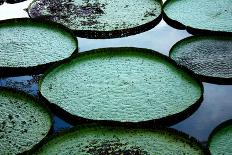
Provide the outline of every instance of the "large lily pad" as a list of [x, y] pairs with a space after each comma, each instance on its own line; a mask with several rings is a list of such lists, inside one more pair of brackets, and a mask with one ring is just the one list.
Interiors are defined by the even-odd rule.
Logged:
[[209, 148], [212, 155], [230, 155], [232, 152], [232, 120], [229, 120], [221, 124], [215, 129], [214, 130], [210, 136], [209, 141]]
[[184, 66], [185, 66], [206, 80], [219, 81], [221, 78], [221, 81], [231, 81], [232, 77], [232, 37], [206, 36], [193, 36], [180, 41], [173, 46], [170, 52], [170, 57], [176, 61], [178, 63]]
[[40, 83], [40, 92], [49, 102], [54, 104], [71, 114], [79, 117], [94, 120], [103, 120], [123, 122], [138, 122], [164, 118], [184, 111], [194, 106], [201, 99], [203, 91], [202, 86], [198, 81], [189, 74], [180, 68], [169, 58], [153, 51], [145, 49], [131, 48], [110, 48], [108, 49], [100, 49], [87, 52], [80, 54], [63, 64], [48, 71]]
[[31, 149], [45, 137], [48, 133], [51, 127], [52, 123], [52, 119], [50, 114], [47, 108], [38, 101], [31, 97], [23, 93], [15, 92], [11, 90], [7, 90], [1, 89], [0, 92], [0, 145], [0, 154], [4, 155], [7, 154], [17, 154], [22, 153]]
[[172, 26], [179, 28], [183, 28], [187, 27], [187, 30], [192, 33], [232, 33], [232, 20], [231, 16], [232, 10], [232, 1], [230, 0], [167, 0], [165, 3], [163, 8], [164, 12], [164, 20]]
[[210, 152], [203, 148], [195, 139], [191, 138], [191, 140], [186, 134], [179, 133], [175, 130], [165, 129], [158, 129], [154, 130], [131, 128], [130, 129], [121, 127], [109, 127], [97, 125], [90, 125], [88, 126], [78, 126], [75, 130], [60, 134], [56, 136], [52, 137], [40, 148], [38, 148], [34, 154], [41, 155], [66, 154], [91, 155], [144, 155], [154, 155], [175, 154], [173, 155], [181, 154], [202, 155], [207, 154]]
[[35, 18], [42, 18], [60, 23], [75, 31], [78, 36], [92, 38], [105, 38], [120, 37], [138, 33], [149, 29], [155, 26], [161, 19], [161, 8], [162, 0], [129, 0], [125, 1], [117, 0], [112, 1], [106, 0], [45, 0], [34, 0], [28, 8], [28, 12], [30, 17]]
[[21, 72], [23, 71], [19, 69], [33, 69], [33, 67], [38, 67], [43, 65], [47, 65], [54, 62], [62, 60], [70, 56], [76, 50], [77, 46], [77, 42], [76, 37], [73, 36], [72, 33], [62, 26], [51, 22], [39, 21], [25, 18], [23, 19], [13, 19], [0, 22], [0, 40], [1, 38], [0, 47], [0, 68], [6, 72], [1, 71], [1, 74], [9, 73], [11, 68]]

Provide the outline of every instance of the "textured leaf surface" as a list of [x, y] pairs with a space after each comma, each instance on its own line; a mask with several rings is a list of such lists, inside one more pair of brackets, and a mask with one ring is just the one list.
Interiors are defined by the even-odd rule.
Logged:
[[183, 25], [198, 29], [205, 30], [215, 31], [232, 32], [232, 20], [231, 16], [232, 10], [232, 1], [230, 0], [168, 0], [164, 5], [164, 13], [171, 19], [177, 21]]
[[105, 31], [112, 31], [116, 30], [127, 29], [139, 26], [147, 23], [152, 21], [158, 17], [161, 13], [161, 1], [157, 0], [126, 0], [128, 1], [116, 0], [112, 1], [106, 0], [71, 0], [34, 0], [28, 8], [28, 12], [31, 18], [45, 17], [45, 18], [62, 24], [68, 27], [73, 30], [82, 30]]
[[200, 145], [195, 142], [188, 139], [180, 134], [177, 134], [174, 132], [163, 130], [154, 130], [154, 131], [143, 129], [126, 129], [126, 128], [94, 126], [93, 127], [81, 127], [74, 131], [58, 136], [54, 137], [49, 141], [42, 146], [35, 154], [42, 155], [64, 154], [68, 154], [73, 155], [73, 154], [84, 155], [114, 155], [118, 154], [129, 155], [153, 155], [176, 154], [181, 154], [201, 155], [205, 154]]
[[217, 155], [221, 154], [226, 155], [230, 155], [232, 152], [232, 124], [225, 126], [213, 134], [210, 140], [209, 147], [210, 151], [212, 154], [213, 155]]
[[125, 122], [134, 122], [145, 121], [162, 118], [171, 115], [181, 112], [185, 110], [199, 100], [202, 94], [201, 85], [196, 80], [179, 68], [168, 61], [169, 59], [154, 52], [146, 49], [126, 48], [116, 48], [114, 49], [101, 49], [84, 54], [72, 59], [69, 63], [63, 64], [47, 73], [41, 83], [40, 90], [43, 96], [53, 103], [57, 105], [71, 114], [90, 119], [99, 120], [109, 120]]
[[4, 155], [7, 154], [16, 154], [21, 153], [30, 149], [36, 144], [40, 142], [47, 134], [51, 127], [52, 123], [52, 119], [46, 108], [42, 106], [36, 101], [29, 97], [24, 94], [20, 94], [13, 92], [2, 90], [0, 92], [0, 154]]
[[17, 19], [19, 20], [10, 20], [0, 23], [0, 67], [32, 67], [53, 62], [61, 60], [66, 58], [70, 56], [74, 51], [77, 47], [77, 43], [75, 38], [68, 32], [61, 28], [57, 26], [51, 25], [44, 23], [35, 22], [28, 19], [21, 19], [23, 20]]
[[225, 78], [232, 78], [232, 37], [227, 37], [205, 36], [199, 36], [201, 37], [195, 36], [197, 37], [191, 37], [183, 40], [179, 42], [171, 49], [170, 53], [170, 57], [176, 61], [178, 63], [185, 66], [196, 73], [197, 74], [204, 76], [210, 77]]

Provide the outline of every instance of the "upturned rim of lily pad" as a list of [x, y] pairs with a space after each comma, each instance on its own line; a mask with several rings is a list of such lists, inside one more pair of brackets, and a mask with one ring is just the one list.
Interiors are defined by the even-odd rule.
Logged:
[[218, 132], [224, 128], [228, 126], [232, 126], [232, 119], [227, 119], [229, 120], [226, 120], [222, 122], [213, 129], [210, 134], [208, 138], [208, 143], [207, 144], [208, 148], [210, 148], [210, 144], [212, 140], [214, 135]]
[[[218, 77], [208, 76], [195, 73], [193, 72], [195, 71], [192, 71], [200, 81], [209, 83], [223, 85], [227, 85], [232, 84], [232, 77], [228, 78]], [[193, 36], [187, 37], [177, 42], [173, 45], [169, 51], [169, 56], [171, 59], [171, 54], [173, 53], [175, 48], [184, 42], [192, 40], [197, 40], [203, 38], [220, 38], [229, 39], [229, 37], [232, 42], [232, 34], [231, 36], [229, 35], [223, 35], [225, 36], [217, 35], [195, 35], [197, 36]]]
[[[62, 61], [63, 60], [60, 60], [56, 61], [43, 64], [40, 64], [36, 66], [22, 67], [0, 67], [0, 77], [17, 76], [29, 75], [36, 74], [41, 74], [49, 68], [52, 64]], [[57, 28], [65, 32], [69, 33], [69, 34], [75, 42], [76, 44], [76, 49], [72, 52], [70, 56], [74, 54], [79, 52], [78, 45], [78, 40], [77, 38], [70, 29], [66, 27], [61, 24], [50, 21], [40, 19], [22, 18], [16, 18], [12, 19], [0, 20], [0, 25], [3, 24], [11, 23], [24, 22], [38, 23], [47, 25], [47, 26], [52, 28], [53, 27]]]
[[24, 154], [29, 151], [32, 150], [38, 146], [45, 141], [47, 137], [52, 135], [54, 126], [52, 125], [54, 125], [53, 118], [54, 116], [48, 105], [44, 102], [38, 98], [34, 97], [34, 96], [27, 93], [21, 90], [16, 89], [14, 88], [4, 87], [0, 87], [0, 92], [4, 92], [13, 94], [17, 95], [22, 96], [31, 100], [39, 104], [39, 106], [40, 106], [46, 111], [50, 118], [51, 123], [50, 128], [47, 132], [45, 136], [37, 143], [32, 146], [29, 150], [25, 150], [24, 152], [18, 153], [20, 154]]
[[[89, 123], [94, 123], [96, 122], [104, 124], [115, 125], [113, 124], [118, 125], [122, 124], [127, 125], [144, 126], [148, 127], [157, 126], [170, 126], [182, 121], [192, 115], [200, 106], [203, 100], [204, 88], [202, 82], [197, 78], [193, 72], [185, 67], [178, 64], [167, 56], [153, 50], [149, 49], [133, 47], [108, 47], [110, 48], [105, 48], [95, 49], [88, 51], [80, 53], [77, 53], [66, 59], [60, 62], [55, 64], [45, 71], [43, 75], [39, 80], [39, 98], [48, 105], [49, 105], [53, 112], [63, 119], [64, 120], [72, 125], [84, 124]], [[179, 68], [194, 79], [199, 85], [199, 86], [201, 90], [201, 95], [198, 100], [194, 103], [191, 104], [188, 108], [181, 112], [158, 119], [154, 119], [146, 121], [134, 122], [123, 122], [111, 120], [95, 120], [89, 119], [75, 115], [72, 114], [68, 112], [54, 103], [52, 103], [42, 95], [41, 90], [41, 86], [44, 79], [48, 74], [56, 68], [61, 65], [67, 64], [72, 61], [72, 60], [82, 56], [90, 55], [98, 53], [110, 53], [113, 51], [127, 50], [127, 49], [146, 53], [147, 54], [153, 56], [158, 56], [162, 58], [164, 60]]]
[[232, 32], [219, 31], [215, 31], [204, 29], [195, 28], [184, 24], [177, 20], [175, 20], [171, 18], [165, 13], [164, 9], [168, 3], [172, 2], [170, 1], [176, 1], [174, 0], [166, 0], [163, 5], [162, 8], [163, 20], [170, 26], [176, 29], [182, 30], [186, 30], [189, 33], [193, 35], [223, 35], [221, 36], [228, 35], [232, 35]]
[[69, 129], [65, 129], [50, 136], [46, 137], [44, 141], [32, 149], [27, 152], [27, 154], [32, 154], [39, 149], [45, 144], [54, 139], [65, 135], [70, 133], [70, 134], [78, 131], [79, 129], [84, 128], [92, 128], [96, 127], [111, 128], [123, 129], [130, 130], [134, 129], [139, 130], [143, 130], [151, 132], [159, 132], [159, 131], [163, 132], [167, 132], [174, 135], [178, 136], [190, 141], [192, 144], [197, 146], [202, 150], [205, 155], [210, 155], [210, 152], [208, 147], [206, 147], [199, 142], [195, 137], [188, 135], [188, 134], [173, 128], [160, 126], [151, 127], [137, 126], [129, 124], [123, 125], [125, 124], [105, 124], [100, 122], [94, 123], [77, 125], [74, 127]]
[[[161, 22], [163, 16], [162, 9], [163, 1], [161, 0], [157, 0], [155, 1], [159, 2], [161, 7], [161, 11], [158, 17], [157, 17], [153, 20], [149, 22], [132, 28], [116, 30], [108, 31], [87, 30], [75, 30], [71, 29], [77, 38], [78, 37], [90, 39], [110, 39], [126, 37], [133, 35], [139, 34], [147, 31], [150, 30], [156, 26]], [[45, 18], [41, 17], [35, 17], [31, 16], [30, 11], [29, 11], [32, 4], [38, 0], [33, 0], [30, 4], [26, 10], [27, 13], [30, 18], [46, 20]]]

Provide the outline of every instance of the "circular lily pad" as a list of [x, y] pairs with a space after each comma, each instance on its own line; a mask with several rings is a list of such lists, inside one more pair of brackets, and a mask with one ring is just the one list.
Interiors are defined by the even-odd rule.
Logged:
[[179, 28], [183, 28], [187, 27], [187, 29], [191, 33], [232, 33], [232, 20], [231, 16], [232, 10], [232, 1], [230, 0], [176, 0], [167, 0], [165, 3], [163, 8], [164, 12], [164, 20], [169, 24], [172, 26]]
[[170, 52], [170, 57], [176, 61], [177, 63], [187, 67], [187, 68], [191, 70], [200, 76], [204, 78], [205, 76], [206, 81], [214, 78], [217, 80], [222, 79], [222, 81], [225, 80], [229, 81], [232, 77], [232, 37], [228, 37], [222, 36], [224, 37], [214, 36], [193, 36], [180, 41], [173, 46]]
[[189, 74], [180, 68], [169, 58], [151, 50], [134, 48], [111, 48], [107, 49], [99, 49], [83, 53], [74, 57], [67, 62], [49, 70], [40, 82], [40, 92], [49, 102], [54, 104], [71, 114], [78, 117], [93, 120], [103, 120], [123, 122], [138, 122], [164, 118], [184, 111], [194, 106], [200, 99], [203, 93], [202, 84], [197, 81]]
[[231, 154], [232, 150], [232, 120], [228, 120], [230, 121], [227, 121], [218, 126], [212, 133], [210, 136], [209, 141], [209, 148], [212, 155], [227, 155]]
[[67, 154], [72, 154], [95, 155], [114, 155], [118, 154], [129, 155], [149, 155], [180, 154], [195, 154], [200, 155], [207, 154], [209, 151], [203, 148], [196, 140], [192, 138], [190, 139], [187, 135], [180, 133], [175, 130], [167, 129], [158, 129], [154, 130], [133, 128], [114, 127], [94, 125], [90, 125], [88, 126], [79, 126], [74, 130], [64, 133], [62, 133], [50, 138], [44, 145], [36, 150], [34, 154], [40, 155]]
[[47, 65], [53, 62], [59, 61], [64, 59], [70, 56], [76, 50], [77, 46], [77, 40], [68, 29], [61, 25], [46, 21], [40, 21], [24, 18], [20, 19], [13, 19], [9, 20], [1, 21], [0, 26], [0, 40], [1, 38], [0, 47], [0, 68], [6, 70], [4, 73], [2, 70], [1, 74], [8, 73], [10, 69], [14, 69], [23, 72], [19, 69], [33, 69], [33, 67], [39, 67]]
[[31, 18], [41, 18], [57, 22], [62, 24], [73, 30], [77, 35], [81, 37], [94, 38], [110, 38], [127, 36], [132, 34], [136, 34], [150, 29], [160, 22], [161, 18], [162, 2], [161, 0], [129, 0], [125, 1], [117, 0], [112, 1], [106, 0], [55, 0], [34, 0], [28, 8], [28, 13]]
[[52, 125], [52, 119], [50, 114], [47, 108], [39, 102], [30, 96], [26, 95], [26, 94], [13, 91], [9, 90], [5, 90], [1, 89], [0, 92], [0, 150], [0, 154], [17, 154], [22, 153], [29, 150], [42, 140], [49, 132]]

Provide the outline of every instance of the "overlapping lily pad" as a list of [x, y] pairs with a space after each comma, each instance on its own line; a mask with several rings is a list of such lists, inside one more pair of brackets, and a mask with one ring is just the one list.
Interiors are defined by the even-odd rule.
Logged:
[[193, 154], [202, 155], [207, 154], [210, 152], [202, 147], [195, 139], [191, 138], [191, 139], [186, 135], [175, 130], [167, 129], [160, 129], [150, 130], [146, 129], [117, 127], [97, 125], [90, 125], [86, 126], [77, 126], [74, 130], [64, 133], [59, 134], [50, 138], [42, 147], [38, 148], [34, 154], [40, 155], [67, 154], [100, 155], [106, 154], [109, 155], [123, 154], [124, 155], [128, 154], [133, 155], [148, 155], [181, 154]]
[[23, 93], [16, 92], [11, 90], [1, 89], [0, 92], [0, 150], [0, 154], [4, 155], [7, 154], [17, 154], [22, 153], [31, 149], [45, 137], [48, 133], [52, 125], [52, 119], [50, 114], [47, 108], [38, 101], [31, 97]]
[[204, 33], [212, 33], [223, 34], [228, 33], [232, 34], [232, 20], [231, 16], [232, 10], [232, 1], [230, 0], [219, 0], [221, 1], [215, 0], [167, 0], [164, 5], [163, 9], [164, 13], [164, 20], [169, 24], [177, 28], [187, 28], [187, 30], [191, 33], [195, 34]]
[[189, 111], [198, 107], [203, 93], [202, 84], [192, 77], [190, 73], [179, 67], [169, 58], [151, 50], [135, 48], [109, 48], [107, 49], [101, 49], [85, 52], [74, 57], [67, 62], [49, 70], [40, 83], [40, 92], [49, 102], [54, 104], [66, 111], [74, 117], [103, 121], [103, 120], [121, 122], [143, 122], [162, 119], [167, 117], [176, 118], [173, 116], [179, 114]]
[[210, 136], [209, 141], [209, 148], [212, 155], [219, 155], [219, 154], [223, 155], [227, 155], [231, 154], [232, 150], [232, 120], [229, 120], [221, 124], [214, 130]]
[[28, 8], [28, 13], [31, 18], [41, 18], [54, 21], [62, 24], [73, 30], [77, 35], [81, 37], [94, 38], [111, 38], [127, 36], [132, 34], [136, 34], [150, 29], [160, 22], [161, 18], [161, 10], [162, 0], [129, 0], [125, 1], [117, 0], [112, 1], [106, 0], [44, 0], [34, 0]]
[[222, 82], [226, 83], [232, 81], [232, 37], [227, 36], [193, 36], [180, 41], [173, 46], [170, 52], [170, 57], [175, 60], [179, 64], [185, 66], [199, 75], [202, 79], [206, 81], [217, 82]]
[[70, 56], [76, 50], [77, 46], [77, 40], [68, 29], [61, 25], [46, 21], [39, 21], [25, 18], [23, 19], [13, 19], [9, 20], [1, 21], [0, 26], [0, 40], [1, 38], [0, 47], [0, 62], [1, 76], [4, 74], [8, 74], [12, 72], [16, 72], [20, 74], [26, 74], [26, 71], [31, 71], [33, 72], [38, 70], [31, 70], [40, 67], [40, 71], [42, 71], [42, 68], [51, 63], [62, 60]]

